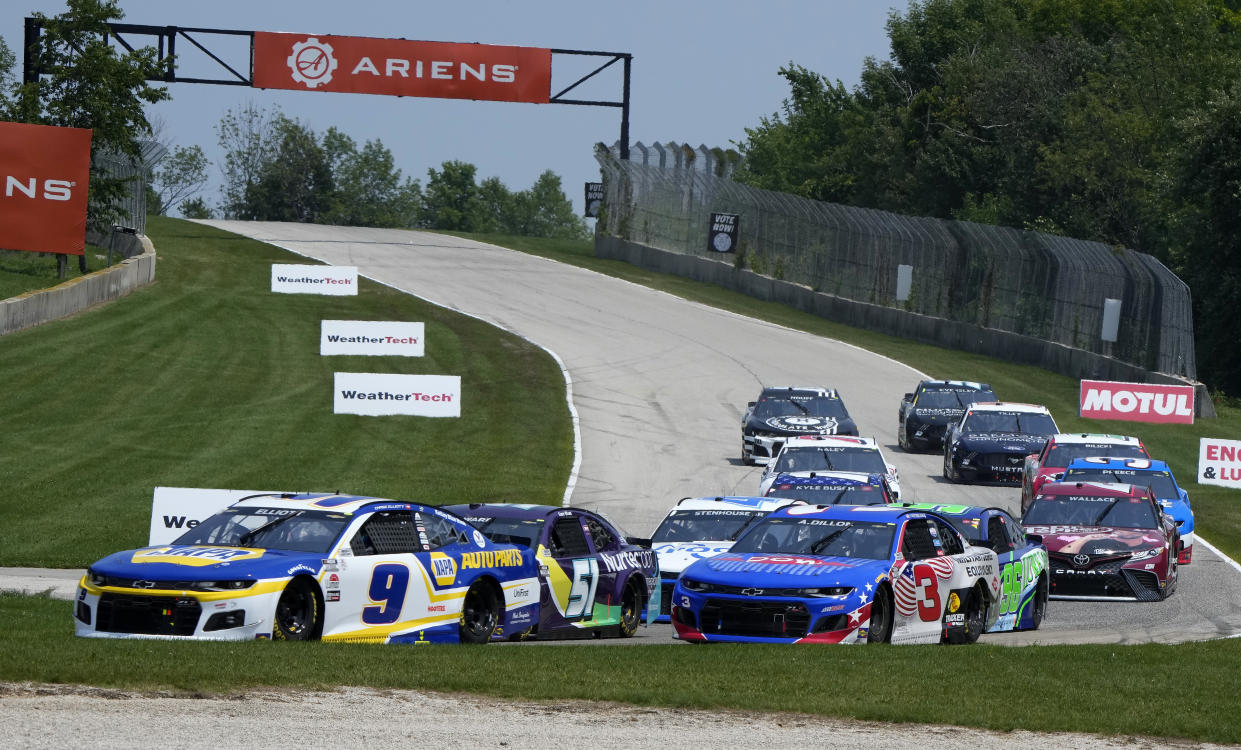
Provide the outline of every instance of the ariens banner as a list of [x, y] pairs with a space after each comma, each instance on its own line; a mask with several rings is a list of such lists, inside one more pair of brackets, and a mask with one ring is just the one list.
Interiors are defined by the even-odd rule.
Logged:
[[1241, 489], [1241, 441], [1212, 438], [1201, 438], [1197, 482], [1201, 484], [1210, 484]]
[[550, 101], [551, 71], [551, 49], [327, 35], [255, 32], [253, 43], [253, 87], [260, 88], [325, 91], [402, 96], [544, 103]]
[[424, 324], [419, 322], [323, 320], [321, 324], [320, 354], [324, 356], [331, 355], [359, 355], [420, 357], [424, 355]]
[[376, 416], [387, 415], [406, 415], [436, 417], [460, 417], [461, 385], [459, 376], [392, 374], [335, 372], [334, 413]]
[[271, 264], [271, 292], [276, 293], [289, 293], [316, 294], [336, 296], [352, 296], [358, 294], [357, 267], [315, 265]]
[[1084, 380], [1080, 384], [1079, 415], [1088, 418], [1156, 423], [1192, 424], [1194, 420], [1194, 388], [1190, 386]]
[[0, 249], [78, 255], [84, 255], [92, 130], [88, 129], [57, 127], [0, 121]]

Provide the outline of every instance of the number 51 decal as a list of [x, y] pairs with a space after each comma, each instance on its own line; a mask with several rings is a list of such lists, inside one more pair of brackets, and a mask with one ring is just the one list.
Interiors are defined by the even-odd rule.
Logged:
[[595, 558], [573, 559], [573, 570], [572, 583], [567, 602], [564, 609], [564, 617], [569, 618], [575, 618], [592, 614], [599, 575], [598, 562]]

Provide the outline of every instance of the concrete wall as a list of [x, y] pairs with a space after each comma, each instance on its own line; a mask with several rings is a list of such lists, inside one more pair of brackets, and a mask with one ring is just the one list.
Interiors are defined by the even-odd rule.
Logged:
[[[1112, 358], [1027, 336], [850, 300], [815, 291], [803, 285], [778, 280], [733, 267], [734, 255], [725, 255], [719, 260], [665, 251], [617, 238], [597, 235], [595, 239], [595, 256], [625, 261], [644, 268], [713, 284], [766, 301], [775, 302], [840, 323], [947, 348], [981, 354], [1017, 363], [1036, 366], [1075, 378], [1118, 381], [1195, 385], [1196, 417], [1215, 417], [1213, 404], [1204, 385], [1161, 373], [1153, 373]], [[949, 373], [955, 377], [968, 377], [968, 373]]]
[[6, 334], [65, 317], [97, 305], [114, 300], [154, 281], [156, 258], [154, 247], [146, 236], [136, 236], [142, 248], [141, 253], [112, 266], [64, 283], [50, 289], [31, 292], [12, 298], [0, 301], [0, 335]]

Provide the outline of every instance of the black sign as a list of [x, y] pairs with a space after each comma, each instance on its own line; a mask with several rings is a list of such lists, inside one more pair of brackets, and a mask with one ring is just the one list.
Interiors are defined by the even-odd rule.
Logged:
[[739, 225], [739, 216], [735, 214], [719, 213], [711, 213], [710, 218], [707, 247], [708, 252], [731, 252], [737, 249]]
[[584, 216], [587, 218], [598, 218], [604, 197], [603, 183], [599, 182], [585, 182], [585, 211]]

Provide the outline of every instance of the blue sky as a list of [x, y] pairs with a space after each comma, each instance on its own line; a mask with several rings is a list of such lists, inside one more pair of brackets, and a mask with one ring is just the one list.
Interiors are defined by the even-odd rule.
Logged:
[[[630, 142], [674, 141], [725, 147], [744, 138], [745, 128], [778, 111], [789, 90], [777, 70], [791, 61], [853, 87], [866, 57], [886, 58], [890, 52], [884, 24], [890, 11], [905, 12], [907, 3], [838, 0], [743, 2], [735, 0], [635, 0], [613, 4], [552, 1], [455, 0], [431, 4], [392, 0], [350, 3], [218, 0], [191, 3], [162, 0], [121, 0], [125, 23], [400, 38], [630, 53], [634, 56], [631, 83]], [[164, 122], [165, 136], [177, 145], [200, 144], [214, 161], [219, 154], [214, 127], [224, 112], [251, 101], [298, 119], [320, 133], [333, 125], [360, 143], [378, 138], [391, 150], [402, 173], [426, 183], [427, 170], [451, 159], [477, 166], [479, 180], [496, 175], [512, 191], [527, 189], [547, 168], [558, 174], [580, 212], [583, 182], [599, 179], [591, 148], [595, 142], [614, 143], [621, 133], [619, 108], [402, 98], [322, 92], [266, 91], [234, 86], [171, 84], [172, 100], [150, 108]], [[6, 0], [0, 10], [0, 31], [20, 62], [23, 19], [36, 10], [50, 16], [65, 11], [64, 0]], [[598, 66], [599, 59], [553, 57], [553, 93]], [[573, 94], [579, 99], [621, 99], [619, 64]], [[213, 184], [204, 196], [212, 206], [218, 201], [218, 168], [212, 167]]]

